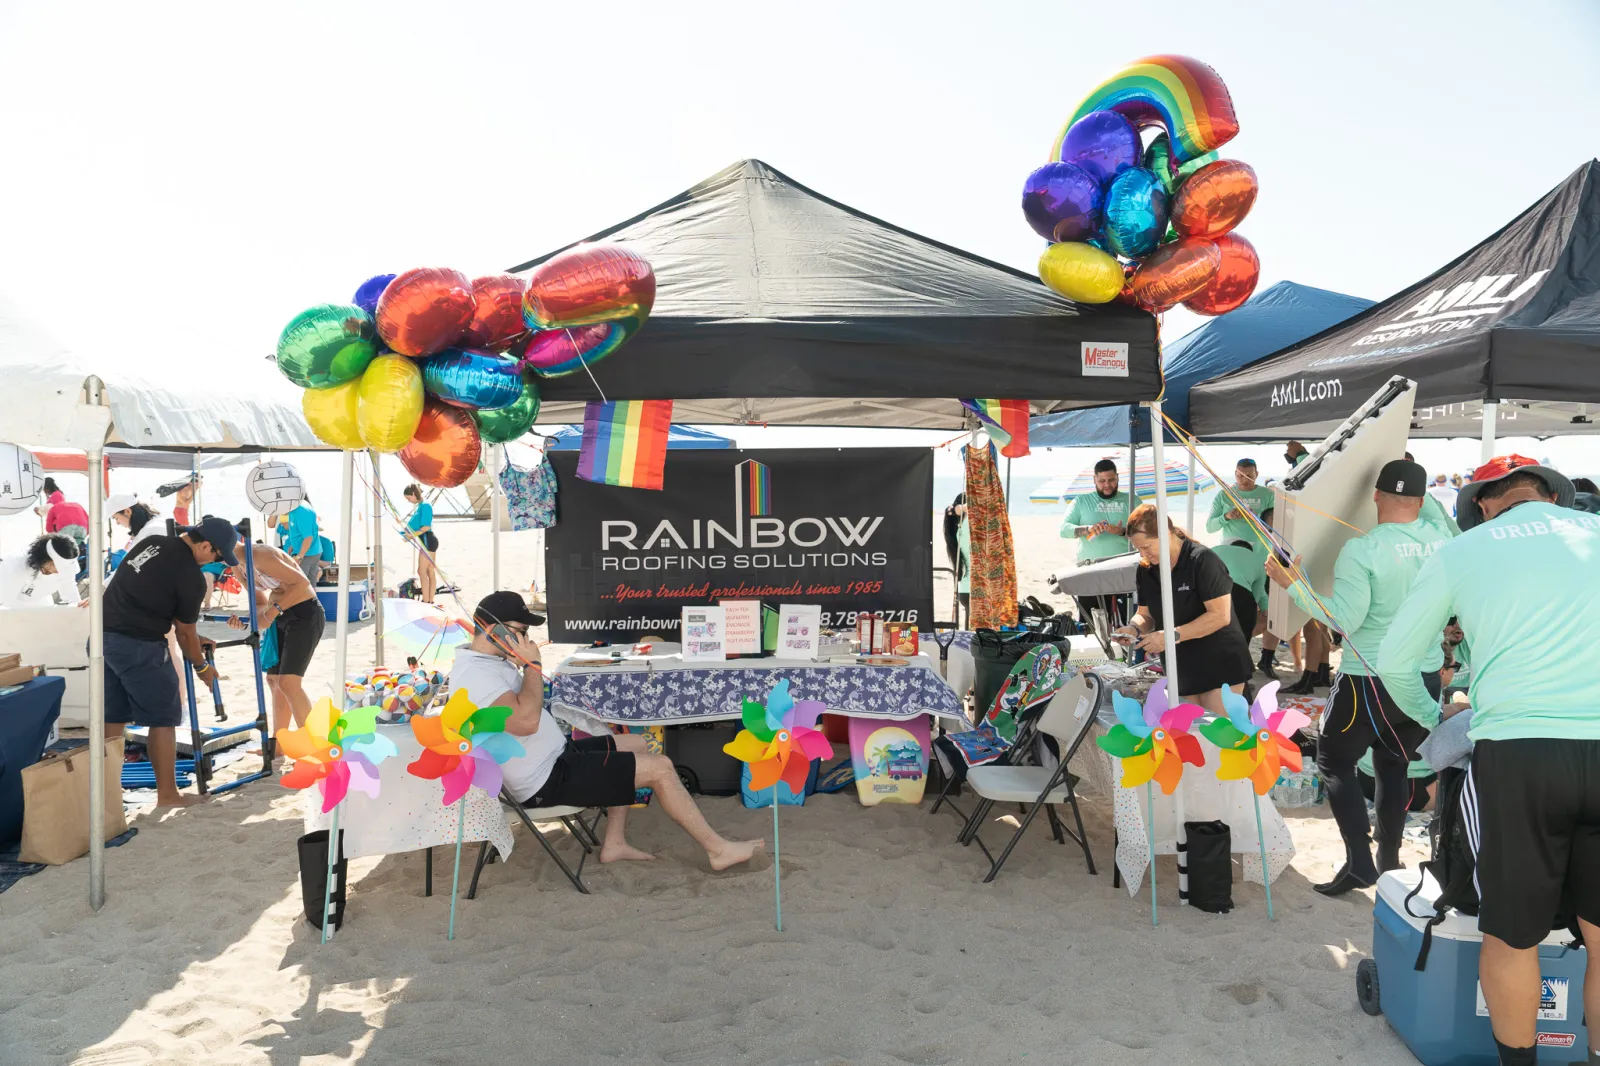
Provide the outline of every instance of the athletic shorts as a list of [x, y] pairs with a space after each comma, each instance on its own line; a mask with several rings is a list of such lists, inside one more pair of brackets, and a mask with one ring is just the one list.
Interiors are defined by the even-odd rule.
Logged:
[[1259, 606], [1250, 590], [1241, 585], [1235, 583], [1232, 590], [1232, 608], [1234, 619], [1241, 629], [1247, 641], [1252, 638], [1259, 616]]
[[633, 753], [617, 751], [613, 737], [597, 736], [570, 741], [553, 766], [548, 777], [537, 793], [522, 805], [528, 808], [563, 806], [607, 808], [632, 805], [635, 800], [635, 757]]
[[278, 661], [266, 671], [272, 675], [304, 676], [323, 634], [326, 621], [326, 615], [318, 599], [313, 598], [290, 607], [275, 619], [273, 625], [277, 631], [278, 645]]
[[[1354, 763], [1371, 748], [1380, 748], [1391, 754], [1402, 755], [1406, 761], [1415, 761], [1420, 743], [1427, 738], [1428, 730], [1404, 713], [1378, 677], [1340, 673], [1335, 675], [1325, 707], [1319, 734], [1319, 752], [1326, 751], [1332, 759]], [[1436, 699], [1439, 691], [1439, 676], [1437, 672], [1422, 674], [1423, 685]]]
[[145, 641], [106, 630], [104, 634], [104, 701], [106, 722], [114, 724], [134, 724], [147, 727], [175, 727], [182, 721], [182, 707], [178, 680], [166, 640]]
[[1479, 929], [1517, 949], [1534, 948], [1554, 929], [1558, 917], [1573, 914], [1593, 924], [1600, 924], [1600, 740], [1538, 739], [1479, 741], [1474, 747], [1469, 775], [1461, 797], [1463, 821], [1476, 856], [1476, 882], [1480, 897]]

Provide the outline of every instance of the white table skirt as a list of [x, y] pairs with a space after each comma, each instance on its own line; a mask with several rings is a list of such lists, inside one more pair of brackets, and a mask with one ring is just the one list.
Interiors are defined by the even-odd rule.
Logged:
[[[393, 741], [400, 753], [379, 765], [380, 791], [376, 800], [351, 788], [339, 811], [339, 827], [344, 837], [344, 854], [348, 857], [393, 854], [456, 843], [460, 805], [443, 806], [443, 784], [411, 775], [405, 767], [419, 756], [422, 749], [408, 725], [379, 726], [377, 730]], [[466, 795], [465, 841], [491, 841], [503, 859], [512, 852], [513, 836], [508, 817], [497, 798], [478, 788], [470, 788]], [[305, 832], [327, 829], [332, 815], [321, 814], [321, 791], [314, 787], [304, 791]]]

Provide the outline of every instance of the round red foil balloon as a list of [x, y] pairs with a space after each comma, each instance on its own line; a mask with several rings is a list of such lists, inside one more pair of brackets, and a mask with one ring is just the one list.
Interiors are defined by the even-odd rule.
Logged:
[[448, 488], [462, 485], [478, 467], [481, 451], [481, 441], [478, 429], [468, 410], [450, 406], [430, 398], [425, 403], [421, 419], [412, 439], [398, 454], [403, 467], [420, 482], [433, 487]]
[[1155, 313], [1163, 312], [1202, 290], [1220, 268], [1221, 254], [1215, 241], [1194, 237], [1183, 237], [1163, 246], [1143, 260], [1130, 282], [1131, 294], [1138, 306]]
[[532, 329], [546, 329], [628, 319], [642, 322], [652, 310], [656, 287], [653, 271], [647, 260], [620, 245], [600, 243], [579, 246], [560, 253], [534, 269], [529, 278], [523, 308], [525, 323]]
[[1185, 180], [1174, 199], [1170, 217], [1171, 224], [1181, 235], [1216, 238], [1234, 229], [1249, 212], [1257, 196], [1259, 187], [1255, 172], [1248, 164], [1233, 160], [1219, 160], [1202, 167]]
[[461, 272], [443, 268], [417, 268], [397, 275], [385, 289], [378, 302], [376, 315], [378, 334], [392, 351], [411, 357], [421, 357], [434, 354], [455, 345], [473, 321], [476, 305], [471, 282]]
[[460, 347], [503, 351], [528, 330], [522, 317], [522, 301], [527, 286], [523, 279], [507, 273], [474, 278], [470, 284], [476, 303], [474, 315], [461, 340]]
[[1216, 243], [1221, 253], [1221, 263], [1216, 273], [1203, 289], [1184, 301], [1184, 307], [1204, 315], [1221, 315], [1236, 309], [1251, 297], [1259, 281], [1260, 265], [1258, 255], [1249, 241], [1236, 233], [1228, 233], [1217, 239]]

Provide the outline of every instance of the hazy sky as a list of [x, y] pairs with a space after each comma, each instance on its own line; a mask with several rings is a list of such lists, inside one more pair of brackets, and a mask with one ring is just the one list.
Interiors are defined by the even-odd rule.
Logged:
[[[307, 304], [346, 297], [367, 275], [430, 263], [488, 273], [582, 236], [660, 201], [742, 157], [757, 156], [826, 194], [922, 234], [1031, 271], [1041, 246], [1018, 208], [1021, 183], [1083, 93], [1105, 74], [1149, 52], [1181, 52], [1211, 63], [1229, 84], [1243, 130], [1224, 152], [1256, 167], [1263, 192], [1241, 231], [1260, 249], [1263, 287], [1283, 278], [1381, 299], [1483, 238], [1600, 151], [1600, 4], [1546, 0], [1307, 4], [1199, 2], [1089, 3], [606, 3], [52, 3], [0, 0], [0, 129], [8, 161], [0, 170], [0, 290], [76, 347], [132, 363], [153, 379], [198, 374], [219, 388], [290, 388], [264, 360], [284, 322]], [[1174, 313], [1165, 328], [1175, 338], [1197, 321]]]

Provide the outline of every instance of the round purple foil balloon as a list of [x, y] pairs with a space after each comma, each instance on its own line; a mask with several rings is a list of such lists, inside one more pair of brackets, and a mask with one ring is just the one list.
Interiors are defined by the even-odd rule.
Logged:
[[1060, 156], [1061, 161], [1074, 164], [1089, 173], [1103, 186], [1125, 171], [1139, 165], [1142, 145], [1137, 130], [1125, 117], [1113, 111], [1096, 111], [1088, 114], [1071, 125], [1063, 141]]
[[1125, 171], [1114, 180], [1106, 195], [1104, 210], [1104, 233], [1110, 251], [1127, 259], [1140, 259], [1156, 250], [1167, 227], [1169, 211], [1168, 197], [1158, 178], [1149, 171], [1141, 168]]
[[1028, 175], [1023, 192], [1022, 205], [1024, 214], [1031, 227], [1040, 235], [1054, 242], [1083, 241], [1097, 234], [1101, 227], [1103, 196], [1100, 184], [1095, 177], [1075, 164], [1052, 161]]
[[351, 302], [364, 309], [370, 314], [375, 315], [377, 304], [384, 290], [397, 275], [391, 273], [376, 275], [363, 282], [356, 291]]
[[518, 366], [546, 378], [560, 377], [582, 370], [585, 365], [591, 366], [613, 352], [636, 331], [638, 325], [631, 325], [632, 319], [534, 331], [525, 343], [513, 347], [510, 354], [518, 359]]

